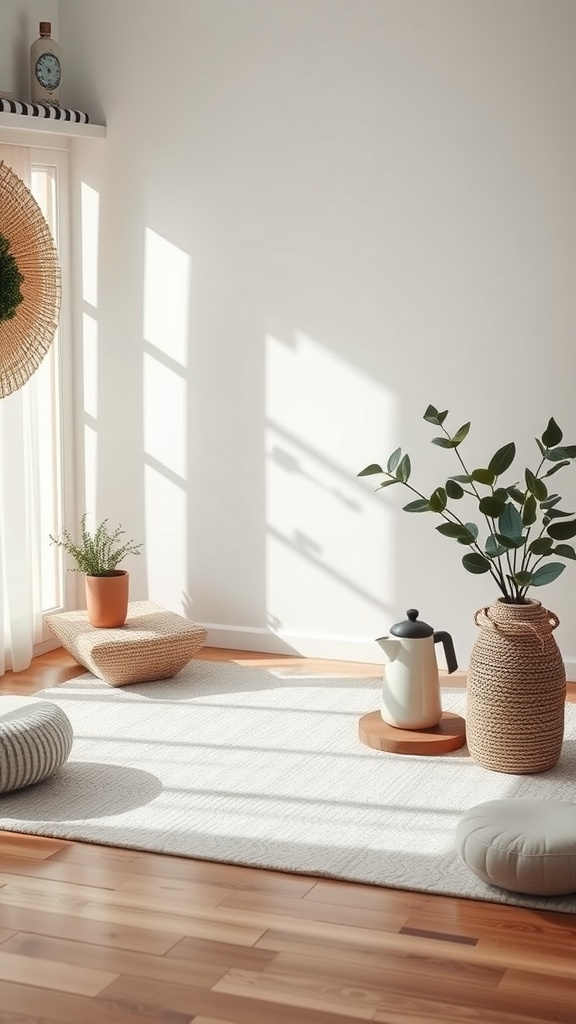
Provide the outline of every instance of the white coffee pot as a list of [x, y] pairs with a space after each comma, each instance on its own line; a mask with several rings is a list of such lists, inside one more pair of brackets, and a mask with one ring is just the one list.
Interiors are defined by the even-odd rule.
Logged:
[[407, 620], [392, 626], [389, 635], [376, 639], [386, 658], [382, 692], [381, 714], [384, 721], [391, 726], [403, 729], [427, 729], [438, 725], [442, 716], [440, 682], [435, 650], [435, 644], [441, 642], [445, 653], [448, 673], [454, 672], [458, 667], [452, 637], [448, 632], [434, 631], [433, 627], [418, 619], [418, 609], [407, 609]]

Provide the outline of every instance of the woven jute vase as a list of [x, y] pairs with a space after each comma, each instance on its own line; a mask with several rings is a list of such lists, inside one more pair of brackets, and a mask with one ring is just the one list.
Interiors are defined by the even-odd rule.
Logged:
[[524, 774], [549, 770], [555, 765], [560, 755], [563, 740], [566, 687], [565, 668], [553, 631], [559, 624], [557, 616], [544, 608], [539, 601], [531, 600], [520, 606], [497, 600], [491, 605], [475, 612], [475, 622], [481, 628], [471, 653], [467, 689], [466, 732], [469, 752], [475, 762], [490, 770], [513, 774]]

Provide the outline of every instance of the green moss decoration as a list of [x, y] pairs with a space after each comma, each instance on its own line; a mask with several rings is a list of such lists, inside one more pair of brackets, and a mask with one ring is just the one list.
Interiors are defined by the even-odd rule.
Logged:
[[10, 243], [6, 237], [0, 234], [0, 322], [10, 319], [14, 316], [18, 305], [23, 301], [23, 297], [20, 286], [24, 279], [18, 268], [16, 261], [10, 252]]

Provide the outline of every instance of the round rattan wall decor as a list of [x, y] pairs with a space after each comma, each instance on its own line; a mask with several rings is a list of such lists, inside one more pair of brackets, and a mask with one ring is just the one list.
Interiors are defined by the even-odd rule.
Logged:
[[5, 397], [22, 387], [39, 366], [53, 340], [58, 325], [61, 291], [59, 262], [56, 247], [48, 225], [36, 201], [25, 184], [6, 163], [0, 161], [0, 399]]

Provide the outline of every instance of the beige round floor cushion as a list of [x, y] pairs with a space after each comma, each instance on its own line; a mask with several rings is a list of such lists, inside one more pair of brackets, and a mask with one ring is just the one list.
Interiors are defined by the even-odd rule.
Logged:
[[488, 801], [474, 806], [463, 815], [456, 829], [456, 847], [461, 859], [477, 876], [492, 885], [517, 893], [548, 896], [576, 893], [576, 803], [548, 800], [518, 798]]
[[73, 736], [72, 725], [62, 709], [49, 701], [33, 698], [2, 696], [0, 700], [0, 794], [10, 792], [41, 781], [54, 773], [66, 762], [72, 746]]

